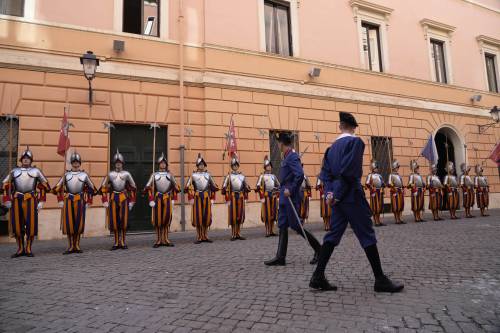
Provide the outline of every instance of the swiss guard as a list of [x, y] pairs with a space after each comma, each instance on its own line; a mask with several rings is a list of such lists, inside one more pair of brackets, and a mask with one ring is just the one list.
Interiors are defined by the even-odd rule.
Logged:
[[429, 168], [430, 173], [427, 177], [426, 186], [429, 192], [429, 208], [432, 212], [434, 221], [444, 220], [439, 216], [439, 211], [442, 205], [442, 196], [443, 186], [437, 174], [437, 164], [432, 164]]
[[402, 219], [402, 214], [404, 210], [404, 187], [402, 178], [399, 174], [400, 163], [396, 159], [392, 163], [392, 171], [389, 177], [388, 181], [388, 185], [390, 189], [391, 209], [394, 215], [395, 219], [395, 224], [406, 224]]
[[276, 222], [278, 213], [278, 201], [280, 184], [277, 177], [272, 172], [272, 164], [267, 155], [264, 157], [264, 172], [259, 177], [256, 186], [256, 191], [259, 195], [261, 203], [261, 221], [265, 224], [266, 232], [266, 237], [277, 236], [274, 232], [274, 223]]
[[400, 292], [405, 285], [390, 280], [383, 271], [377, 245], [377, 240], [372, 225], [371, 212], [362, 189], [361, 180], [363, 169], [363, 157], [365, 145], [363, 141], [355, 135], [355, 129], [358, 125], [353, 115], [340, 111], [340, 123], [339, 128], [342, 133], [326, 151], [320, 177], [325, 184], [327, 203], [333, 206], [333, 210], [331, 222], [331, 230], [326, 233], [320, 252], [317, 265], [309, 284], [310, 288], [326, 291], [338, 290], [336, 286], [330, 284], [325, 276], [325, 269], [334, 250], [339, 244], [349, 223], [363, 249], [372, 268], [375, 279], [374, 292]]
[[461, 166], [462, 175], [460, 177], [460, 187], [462, 188], [463, 200], [463, 206], [466, 214], [466, 218], [470, 218], [475, 217], [471, 213], [471, 208], [473, 208], [475, 199], [474, 194], [474, 182], [469, 174], [471, 167], [466, 164], [467, 163], [462, 163]]
[[304, 173], [301, 164], [299, 155], [292, 149], [292, 136], [287, 133], [281, 133], [278, 138], [280, 149], [284, 156], [281, 165], [279, 174], [280, 190], [278, 219], [279, 235], [278, 249], [275, 258], [265, 262], [265, 265], [272, 266], [282, 266], [286, 265], [286, 258], [288, 243], [288, 228], [292, 228], [301, 236], [307, 239], [308, 243], [313, 249], [315, 253], [314, 258], [310, 261], [311, 265], [316, 263], [319, 250], [321, 246], [318, 240], [311, 233], [306, 230], [301, 228], [302, 221], [297, 220], [299, 208], [303, 193], [299, 190], [304, 179]]
[[366, 179], [365, 186], [369, 189], [370, 193], [370, 207], [372, 211], [374, 222], [376, 227], [382, 226], [386, 225], [381, 222], [380, 216], [383, 212], [384, 198], [384, 192], [385, 184], [383, 180], [382, 176], [379, 172], [378, 162], [374, 160], [370, 165], [371, 171], [368, 175]]
[[410, 174], [409, 181], [407, 186], [411, 191], [411, 208], [414, 214], [415, 222], [424, 222], [421, 215], [424, 209], [424, 204], [425, 184], [423, 178], [419, 173], [419, 166], [416, 160], [412, 160], [410, 163], [410, 168], [412, 173]]
[[80, 247], [80, 240], [85, 228], [86, 210], [92, 203], [93, 196], [97, 191], [88, 174], [84, 171], [80, 169], [82, 161], [79, 153], [73, 152], [70, 157], [71, 169], [65, 173], [53, 189], [53, 193], [57, 195], [58, 205], [62, 208], [61, 215], [61, 227], [63, 234], [67, 236], [68, 240], [68, 248], [63, 254], [79, 253], [83, 252]]
[[239, 171], [240, 163], [235, 153], [231, 160], [231, 167], [232, 171], [226, 176], [223, 182], [221, 193], [224, 197], [228, 208], [228, 225], [231, 226], [231, 241], [240, 240], [244, 240], [245, 238], [241, 236], [241, 227], [245, 220], [245, 204], [248, 198], [248, 193], [250, 192], [250, 188], [246, 181], [245, 175]]
[[177, 195], [180, 190], [173, 175], [168, 169], [168, 161], [163, 153], [157, 161], [158, 165], [158, 170], [151, 175], [145, 187], [148, 197], [149, 205], [152, 209], [152, 224], [155, 230], [157, 238], [153, 246], [154, 249], [163, 246], [171, 247], [175, 245], [169, 241], [168, 236], [170, 226], [172, 221], [174, 204], [177, 199]]
[[489, 202], [489, 187], [487, 179], [483, 174], [483, 170], [482, 166], [478, 164], [475, 168], [476, 175], [474, 179], [474, 183], [476, 192], [477, 206], [480, 210], [482, 216], [489, 216], [484, 212], [488, 208]]
[[[304, 178], [300, 188], [300, 190], [302, 193], [302, 198], [300, 204], [299, 217], [305, 222], [306, 222], [309, 216], [310, 199], [312, 195], [312, 191], [311, 190], [312, 188], [308, 177], [304, 173]], [[303, 164], [301, 164], [301, 165], [303, 169]]]
[[458, 189], [459, 185], [457, 179], [455, 175], [455, 170], [454, 163], [450, 161], [446, 166], [447, 175], [445, 177], [444, 181], [444, 185], [447, 195], [447, 206], [450, 213], [450, 219], [459, 219], [456, 215], [456, 211], [459, 206], [459, 194]]
[[318, 174], [316, 185], [316, 190], [319, 191], [320, 195], [320, 214], [323, 220], [324, 226], [324, 230], [329, 232], [330, 228], [330, 220], [332, 212], [332, 206], [328, 205], [326, 201], [324, 184], [323, 183]]
[[114, 244], [110, 250], [123, 249], [128, 249], [126, 242], [126, 234], [128, 226], [128, 214], [135, 204], [136, 200], [136, 185], [131, 174], [123, 169], [125, 162], [123, 155], [117, 150], [113, 158], [114, 170], [110, 171], [103, 181], [100, 190], [102, 197], [103, 206], [107, 209], [106, 225], [114, 234]]
[[[9, 210], [10, 214], [11, 231], [16, 240], [18, 248], [16, 253], [10, 257], [15, 258], [21, 256], [33, 257], [32, 247], [33, 241], [38, 232], [38, 213], [42, 209], [46, 199], [46, 192], [51, 189], [46, 178], [39, 168], [32, 167], [33, 157], [33, 153], [27, 148], [20, 157], [21, 166], [12, 169], [4, 180], [2, 185], [3, 191], [3, 204]], [[26, 246], [23, 244], [26, 236]]]
[[201, 155], [199, 153], [196, 162], [197, 170], [188, 178], [185, 190], [188, 194], [189, 201], [192, 205], [192, 226], [196, 228], [197, 234], [197, 238], [194, 244], [199, 244], [205, 242], [210, 243], [213, 241], [208, 238], [208, 230], [212, 223], [212, 206], [215, 199], [215, 193], [219, 190], [212, 177], [207, 170], [207, 164]]

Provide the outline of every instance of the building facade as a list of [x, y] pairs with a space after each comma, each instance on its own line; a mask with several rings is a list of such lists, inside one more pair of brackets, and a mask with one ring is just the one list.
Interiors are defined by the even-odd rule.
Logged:
[[[158, 123], [157, 152], [166, 151], [172, 172], [180, 179], [183, 156], [185, 178], [193, 169], [196, 156], [201, 151], [217, 183], [230, 170], [228, 158], [222, 159], [230, 118], [234, 119], [241, 167], [253, 186], [262, 168], [265, 154], [279, 162], [274, 133], [282, 131], [296, 132], [306, 173], [314, 183], [325, 150], [338, 134], [338, 111], [352, 112], [360, 123], [359, 134], [367, 145], [365, 156], [366, 174], [371, 157], [378, 158], [386, 174], [392, 157], [400, 160], [402, 177], [407, 181], [410, 160], [418, 157], [429, 136], [434, 135], [439, 154], [439, 171], [443, 176], [446, 159], [456, 163], [483, 164], [491, 185], [491, 207], [500, 207], [499, 169], [487, 156], [500, 139], [499, 125], [481, 131], [478, 126], [491, 123], [489, 109], [499, 104], [500, 4], [495, 0], [427, 0], [414, 2], [391, 0], [216, 0], [89, 0], [84, 3], [74, 0], [0, 0], [0, 109], [1, 175], [17, 160], [17, 153], [28, 144], [35, 154], [35, 162], [54, 185], [63, 172], [65, 160], [56, 153], [64, 107], [69, 109], [71, 146], [82, 155], [84, 168], [98, 184], [109, 169], [110, 159], [117, 147], [127, 160], [127, 168], [135, 175], [139, 188], [143, 187], [152, 169], [152, 123]], [[49, 197], [47, 206], [40, 214], [40, 238], [60, 238], [59, 217], [55, 197]], [[100, 62], [92, 82], [93, 96], [90, 105], [88, 84], [78, 59], [88, 50], [92, 50]], [[87, 235], [104, 235], [104, 210], [96, 200], [88, 215]], [[132, 229], [150, 229], [146, 199], [139, 195], [137, 207], [132, 213]], [[247, 226], [260, 225], [260, 205], [252, 193], [247, 211]], [[214, 227], [227, 227], [226, 209], [219, 196], [214, 211]], [[318, 195], [314, 192], [310, 220], [320, 220]], [[176, 204], [173, 230], [182, 230], [180, 206]], [[428, 162], [419, 157], [422, 173], [427, 174]], [[190, 209], [187, 205], [185, 227], [190, 230]], [[0, 233], [6, 234], [6, 223], [1, 222]]]

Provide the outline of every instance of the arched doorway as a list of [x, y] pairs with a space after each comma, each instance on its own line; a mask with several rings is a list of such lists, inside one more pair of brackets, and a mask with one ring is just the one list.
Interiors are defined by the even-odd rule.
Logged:
[[[464, 142], [455, 129], [448, 125], [444, 125], [435, 132], [434, 138], [439, 157], [438, 162], [438, 169], [437, 173], [442, 181], [447, 173], [445, 169], [447, 161], [454, 162], [457, 173], [459, 172], [460, 164], [464, 162], [466, 158], [465, 153]], [[446, 150], [446, 145], [448, 145], [448, 153]]]
[[[447, 161], [453, 162], [455, 166], [456, 176], [459, 176], [460, 169], [460, 164], [466, 161], [466, 154], [463, 141], [456, 130], [450, 126], [444, 125], [435, 132], [434, 138], [438, 154], [437, 176], [438, 175], [442, 182], [447, 174], [446, 167]], [[445, 193], [442, 209], [447, 210], [447, 205], [446, 194]]]

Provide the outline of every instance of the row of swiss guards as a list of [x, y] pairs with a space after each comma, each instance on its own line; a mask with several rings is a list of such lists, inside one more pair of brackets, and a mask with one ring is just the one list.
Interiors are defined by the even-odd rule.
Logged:
[[[459, 207], [459, 191], [461, 190], [465, 214], [467, 218], [473, 217], [471, 210], [476, 200], [482, 216], [486, 216], [485, 211], [488, 207], [489, 201], [488, 195], [489, 189], [487, 178], [483, 175], [483, 169], [480, 164], [475, 167], [476, 177], [470, 176], [471, 167], [462, 162], [461, 167], [462, 174], [459, 179], [455, 175], [455, 168], [453, 162], [448, 162], [446, 166], [447, 173], [442, 183], [437, 174], [437, 164], [432, 164], [429, 168], [429, 174], [426, 179], [419, 172], [420, 168], [416, 160], [412, 160], [410, 164], [411, 172], [406, 188], [410, 189], [411, 203], [411, 208], [414, 215], [415, 222], [424, 222], [422, 215], [424, 208], [424, 195], [427, 190], [429, 194], [429, 202], [428, 207], [432, 212], [434, 221], [442, 220], [438, 212], [444, 207], [449, 211], [451, 219], [458, 219], [456, 212]], [[371, 162], [371, 171], [365, 180], [365, 187], [370, 191], [370, 207], [372, 211], [375, 226], [383, 226], [380, 217], [383, 211], [384, 197], [384, 188], [389, 186], [391, 208], [397, 224], [404, 224], [402, 217], [404, 206], [405, 187], [402, 178], [399, 174], [400, 163], [396, 159], [392, 164], [392, 171], [388, 178], [387, 186], [379, 170], [379, 166], [376, 160]]]

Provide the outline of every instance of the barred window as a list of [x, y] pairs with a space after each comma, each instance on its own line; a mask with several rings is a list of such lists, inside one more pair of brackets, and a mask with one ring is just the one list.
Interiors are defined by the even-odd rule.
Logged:
[[23, 17], [24, 15], [24, 0], [0, 0], [0, 14], [7, 15]]
[[386, 183], [391, 172], [391, 161], [393, 154], [392, 142], [392, 138], [388, 137], [378, 136], [372, 136], [371, 140], [372, 158], [378, 162], [379, 168], [379, 172], [382, 176]]

